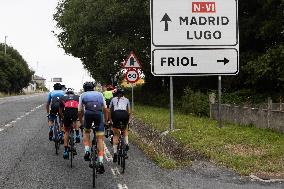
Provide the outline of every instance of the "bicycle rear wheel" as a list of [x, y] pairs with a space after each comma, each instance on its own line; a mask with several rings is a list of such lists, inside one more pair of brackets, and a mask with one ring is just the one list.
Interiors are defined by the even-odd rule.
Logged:
[[97, 168], [96, 161], [96, 157], [97, 153], [96, 155], [96, 150], [94, 147], [92, 154], [92, 159], [91, 157], [92, 162], [93, 176], [93, 188], [96, 188], [96, 184], [97, 170], [96, 172]]
[[70, 159], [71, 169], [73, 167], [73, 163], [74, 153], [74, 136], [72, 130], [69, 134], [69, 138], [70, 150]]
[[59, 133], [58, 128], [59, 130], [58, 125], [56, 122], [54, 125], [54, 129], [53, 127], [54, 131], [53, 129], [54, 137], [55, 147], [55, 151], [56, 155], [58, 155], [59, 145], [60, 145], [59, 142], [58, 135]]
[[121, 161], [122, 173], [126, 172], [125, 171], [126, 158], [125, 157], [126, 155], [124, 150], [123, 150], [121, 158]]

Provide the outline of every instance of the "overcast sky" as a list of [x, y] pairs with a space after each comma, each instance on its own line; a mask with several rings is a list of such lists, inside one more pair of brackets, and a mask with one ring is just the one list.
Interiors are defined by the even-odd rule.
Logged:
[[47, 79], [46, 82], [47, 88], [51, 85], [49, 81], [54, 77], [63, 77], [63, 82], [67, 87], [71, 87], [78, 90], [82, 87], [82, 83], [90, 79], [83, 67], [83, 66], [79, 59], [66, 55], [62, 49], [58, 47], [58, 41], [51, 31], [56, 30], [55, 25], [56, 24], [53, 20], [53, 16], [58, 0], [0, 0], [0, 42], [4, 44], [5, 36], [7, 36], [7, 44], [15, 48], [24, 58], [32, 69], [36, 71], [36, 75], [42, 76]]

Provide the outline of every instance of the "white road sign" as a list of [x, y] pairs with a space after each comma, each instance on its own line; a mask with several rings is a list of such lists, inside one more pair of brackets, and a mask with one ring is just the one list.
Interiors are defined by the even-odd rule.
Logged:
[[128, 70], [126, 73], [125, 77], [128, 82], [130, 83], [134, 83], [138, 81], [139, 79], [139, 74], [137, 70], [131, 69], [133, 70]]
[[136, 56], [133, 51], [131, 51], [123, 66], [123, 68], [129, 69], [132, 68], [140, 68], [142, 67], [141, 64]]
[[153, 75], [158, 76], [177, 76], [200, 75], [236, 75], [239, 71], [239, 49], [238, 16], [238, 0], [151, 0], [151, 49], [152, 53], [151, 60], [151, 70]]
[[152, 73], [155, 75], [165, 76], [169, 75], [174, 76], [199, 75], [236, 75], [238, 72], [238, 52], [234, 49], [205, 49], [201, 50], [197, 49], [159, 49], [153, 51], [152, 69]]
[[237, 8], [237, 0], [151, 0], [152, 45], [157, 47], [168, 46], [222, 46], [233, 46], [238, 44], [238, 31]]

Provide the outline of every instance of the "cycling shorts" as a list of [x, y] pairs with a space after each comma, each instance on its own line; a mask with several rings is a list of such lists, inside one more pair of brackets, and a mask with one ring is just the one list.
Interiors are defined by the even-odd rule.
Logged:
[[55, 114], [50, 114], [46, 117], [48, 117], [48, 121], [55, 121], [57, 119], [57, 115]]
[[127, 111], [125, 110], [117, 110], [113, 112], [112, 112], [111, 116], [112, 114], [113, 127], [119, 129], [125, 129], [127, 127], [129, 120], [129, 115]]
[[84, 128], [87, 129], [91, 129], [91, 128], [93, 124], [97, 127], [95, 127], [96, 134], [104, 134], [104, 128], [103, 117], [103, 113], [100, 111], [86, 111], [84, 114]]
[[76, 122], [78, 118], [78, 109], [76, 108], [65, 108], [64, 112], [64, 116], [63, 121], [64, 127], [68, 128], [72, 127], [73, 122]]
[[104, 100], [106, 101], [107, 108], [109, 108], [111, 100], [112, 99], [108, 99]]

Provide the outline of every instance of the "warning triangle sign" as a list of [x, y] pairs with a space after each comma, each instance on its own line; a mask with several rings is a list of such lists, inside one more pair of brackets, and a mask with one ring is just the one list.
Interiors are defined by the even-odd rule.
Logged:
[[138, 59], [135, 55], [133, 51], [131, 51], [129, 55], [124, 64], [123, 68], [129, 69], [130, 68], [140, 68], [142, 67], [141, 64]]

